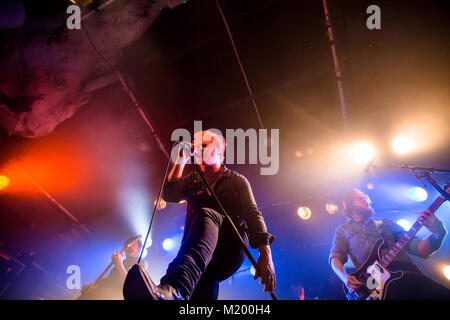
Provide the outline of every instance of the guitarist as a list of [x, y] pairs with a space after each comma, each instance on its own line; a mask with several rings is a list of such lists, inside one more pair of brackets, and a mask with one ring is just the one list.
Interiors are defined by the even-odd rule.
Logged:
[[[122, 300], [123, 298], [122, 287], [127, 273], [132, 266], [137, 263], [142, 246], [142, 242], [135, 237], [131, 237], [124, 242], [124, 252], [119, 252], [119, 250], [112, 254], [111, 259], [113, 267], [109, 275], [93, 283], [83, 286], [81, 291], [82, 297], [78, 299], [99, 300], [97, 299], [106, 300]], [[146, 265], [146, 261], [142, 260], [141, 263], [145, 269]]]
[[[356, 277], [347, 273], [343, 266], [350, 257], [356, 269], [363, 265], [368, 256], [375, 241], [381, 237], [388, 243], [388, 247], [382, 255], [386, 253], [405, 232], [400, 226], [388, 219], [380, 220], [373, 220], [374, 211], [371, 205], [371, 201], [368, 195], [357, 189], [353, 189], [344, 196], [344, 216], [348, 221], [336, 229], [329, 258], [329, 262], [334, 272], [344, 283], [351, 293], [363, 285]], [[392, 282], [387, 293], [386, 299], [450, 299], [450, 290], [425, 276], [413, 263], [407, 253], [426, 259], [440, 248], [447, 233], [443, 224], [429, 209], [420, 213], [424, 226], [433, 233], [425, 239], [413, 238], [404, 250], [399, 253], [390, 266], [391, 271], [400, 270], [405, 274], [401, 279]]]

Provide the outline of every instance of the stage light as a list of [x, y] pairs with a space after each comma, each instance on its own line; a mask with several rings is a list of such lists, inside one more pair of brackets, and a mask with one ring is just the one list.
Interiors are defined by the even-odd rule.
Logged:
[[407, 196], [412, 200], [417, 202], [421, 202], [426, 200], [428, 196], [427, 191], [420, 187], [411, 187], [407, 192]]
[[144, 248], [142, 254], [141, 259], [145, 259], [146, 255], [147, 257], [148, 252], [147, 248]]
[[256, 273], [256, 271], [254, 267], [251, 267], [249, 270], [252, 276], [254, 276]]
[[175, 246], [175, 241], [173, 239], [169, 238], [168, 238], [164, 240], [162, 244], [164, 250], [168, 251], [172, 250]]
[[442, 270], [444, 274], [445, 277], [449, 280], [450, 280], [450, 265], [445, 265], [447, 266], [444, 266]]
[[299, 207], [297, 211], [298, 216], [302, 219], [304, 220], [308, 220], [311, 217], [312, 213], [310, 208], [306, 207]]
[[407, 231], [411, 228], [412, 224], [411, 222], [405, 219], [401, 219], [397, 221], [397, 224], [401, 226], [405, 231]]
[[152, 243], [152, 239], [150, 238], [148, 238], [146, 244], [145, 243], [145, 248], [147, 248], [151, 247]]
[[334, 215], [338, 210], [338, 205], [332, 202], [327, 202], [326, 205], [326, 210], [330, 215]]
[[359, 143], [355, 145], [354, 145], [351, 151], [353, 158], [357, 161], [361, 163], [366, 163], [373, 159], [375, 155], [375, 150], [373, 146], [371, 144], [367, 143]]
[[[157, 208], [157, 210], [161, 210], [165, 208], [167, 204], [163, 198], [161, 198], [159, 202], [159, 204]], [[153, 204], [155, 207], [157, 200], [157, 199], [155, 199]]]
[[392, 146], [395, 152], [399, 154], [404, 154], [408, 153], [412, 151], [414, 147], [414, 143], [412, 139], [408, 137], [396, 137], [392, 142]]
[[10, 180], [7, 176], [1, 175], [0, 176], [0, 191], [1, 191], [7, 188], [10, 184]]
[[[139, 185], [135, 186], [124, 184], [119, 191], [121, 191], [119, 196], [122, 208], [121, 213], [123, 214], [124, 222], [126, 222], [133, 233], [137, 235], [142, 235], [142, 242], [147, 234], [152, 212], [150, 199], [148, 197], [148, 190]], [[147, 240], [146, 247], [150, 245], [152, 240], [152, 234], [150, 233]]]
[[93, 0], [71, 0], [69, 1], [79, 6], [84, 7], [85, 7], [93, 2]]

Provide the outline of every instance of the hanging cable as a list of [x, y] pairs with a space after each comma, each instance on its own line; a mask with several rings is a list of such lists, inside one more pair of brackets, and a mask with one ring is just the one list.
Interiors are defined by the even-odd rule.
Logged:
[[225, 26], [232, 45], [234, 52], [240, 68], [242, 74], [248, 90], [251, 100], [259, 121], [261, 128], [264, 129], [264, 127], [254, 96], [250, 86], [243, 66], [238, 53], [229, 27], [226, 19], [223, 13], [219, 3], [218, 0], [216, 0], [216, 4]]

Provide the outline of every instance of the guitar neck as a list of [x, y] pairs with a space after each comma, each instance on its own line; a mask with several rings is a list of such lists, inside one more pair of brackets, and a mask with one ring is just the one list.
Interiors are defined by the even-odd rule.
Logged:
[[[104, 276], [108, 270], [112, 267], [113, 263], [112, 260], [109, 264], [104, 270], [97, 278], [94, 282], [95, 283], [99, 283], [97, 282], [101, 280], [101, 278], [102, 280]], [[120, 251], [119, 253], [122, 254], [125, 249], [125, 247], [123, 247]]]
[[[422, 227], [423, 223], [418, 219], [410, 229], [408, 232], [403, 235], [389, 251], [383, 258], [380, 263], [383, 267], [387, 267], [395, 258], [408, 244]], [[444, 196], [440, 196], [427, 208], [433, 213], [440, 207], [445, 200]]]

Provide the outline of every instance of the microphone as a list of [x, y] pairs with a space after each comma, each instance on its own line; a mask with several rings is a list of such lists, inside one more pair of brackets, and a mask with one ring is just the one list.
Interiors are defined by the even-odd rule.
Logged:
[[375, 160], [375, 158], [372, 158], [367, 164], [364, 169], [363, 171], [367, 174], [369, 171], [372, 166], [373, 168], [373, 164]]
[[197, 150], [195, 150], [195, 148], [193, 144], [192, 143], [188, 143], [183, 141], [178, 141], [177, 144], [180, 144], [183, 149], [190, 155], [193, 155], [200, 156], [201, 154], [202, 153]]

